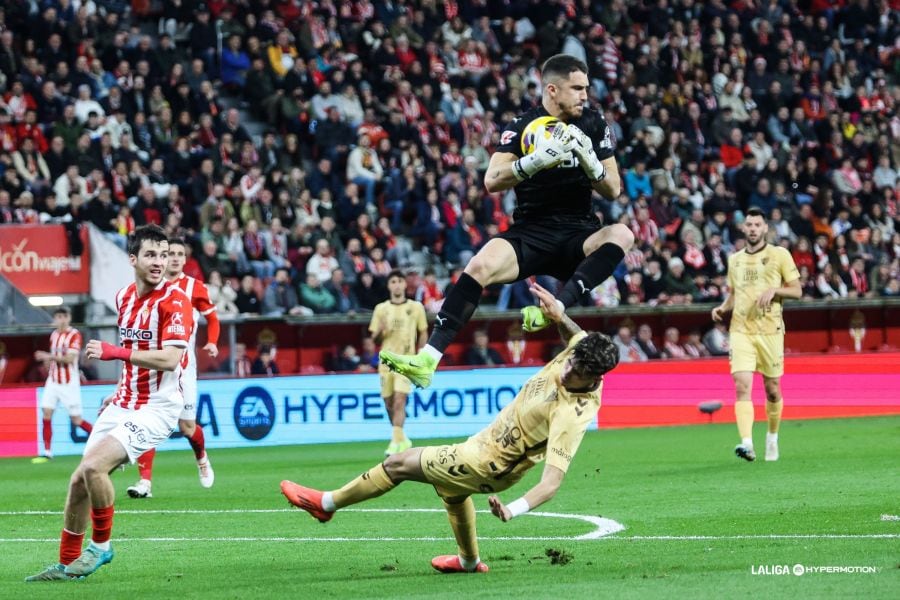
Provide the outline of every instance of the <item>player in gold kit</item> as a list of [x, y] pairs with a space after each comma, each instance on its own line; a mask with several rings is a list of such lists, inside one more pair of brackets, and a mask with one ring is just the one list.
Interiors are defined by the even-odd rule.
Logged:
[[[387, 282], [390, 298], [375, 307], [369, 326], [370, 331], [376, 343], [380, 343], [382, 349], [401, 354], [414, 354], [424, 345], [427, 338], [427, 321], [424, 306], [418, 302], [405, 297], [406, 281], [402, 271], [396, 270], [389, 274]], [[381, 384], [381, 394], [392, 425], [392, 439], [385, 452], [389, 455], [409, 449], [413, 444], [403, 431], [407, 399], [411, 389], [411, 383], [406, 377], [390, 370], [383, 364], [379, 364], [379, 372]]]
[[526, 382], [513, 401], [500, 412], [492, 424], [462, 443], [411, 449], [395, 454], [337, 490], [322, 492], [286, 480], [281, 483], [282, 492], [292, 504], [307, 511], [322, 523], [330, 520], [336, 510], [382, 495], [405, 480], [432, 484], [444, 503], [459, 549], [458, 554], [434, 557], [432, 567], [443, 572], [487, 572], [489, 567], [480, 561], [475, 523], [475, 507], [470, 495], [478, 493], [492, 494], [506, 490], [520, 480], [527, 471], [541, 461], [546, 461], [541, 480], [521, 497], [507, 505], [493, 494], [488, 499], [491, 512], [505, 522], [550, 500], [558, 490], [589, 424], [596, 419], [600, 405], [603, 376], [618, 364], [618, 351], [610, 338], [604, 334], [584, 332], [568, 317], [553, 295], [536, 284], [531, 289], [540, 301], [540, 308], [547, 320], [557, 323], [566, 347], [560, 354]]
[[751, 208], [747, 212], [743, 227], [747, 243], [745, 248], [728, 257], [728, 283], [731, 293], [724, 302], [711, 311], [712, 320], [719, 323], [728, 312], [733, 312], [730, 328], [730, 363], [736, 391], [735, 414], [741, 442], [735, 449], [735, 455], [748, 461], [755, 461], [752, 433], [754, 410], [751, 398], [754, 371], [762, 374], [765, 386], [768, 423], [765, 460], [774, 461], [779, 459], [778, 434], [783, 405], [780, 380], [784, 372], [784, 342], [783, 301], [787, 298], [799, 299], [802, 293], [798, 270], [790, 254], [786, 249], [766, 244], [768, 226], [764, 215], [759, 209]]

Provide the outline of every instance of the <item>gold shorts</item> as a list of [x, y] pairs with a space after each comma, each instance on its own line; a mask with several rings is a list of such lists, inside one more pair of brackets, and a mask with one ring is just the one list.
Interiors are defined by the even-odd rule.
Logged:
[[406, 377], [392, 371], [383, 365], [379, 365], [379, 371], [381, 390], [381, 396], [384, 398], [390, 398], [396, 393], [400, 393], [408, 395], [412, 389], [412, 384]]
[[731, 373], [744, 372], [759, 372], [766, 377], [775, 378], [784, 375], [784, 333], [768, 334], [758, 334], [730, 333], [730, 359]]
[[428, 482], [433, 485], [440, 496], [446, 498], [482, 493], [493, 493], [503, 491], [518, 482], [522, 475], [512, 473], [498, 480], [494, 477], [489, 464], [484, 463], [485, 459], [480, 454], [475, 444], [465, 442], [457, 444], [424, 447], [420, 457], [422, 470]]

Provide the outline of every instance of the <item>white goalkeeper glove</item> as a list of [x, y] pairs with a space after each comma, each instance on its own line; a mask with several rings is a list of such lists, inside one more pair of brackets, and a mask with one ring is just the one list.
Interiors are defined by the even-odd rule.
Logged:
[[572, 149], [572, 153], [577, 157], [582, 168], [585, 173], [592, 182], [601, 181], [606, 175], [605, 168], [595, 153], [591, 139], [579, 128], [574, 125], [569, 125], [567, 129], [573, 143]]
[[512, 166], [512, 173], [520, 181], [533, 176], [540, 171], [557, 166], [563, 161], [572, 158], [573, 142], [566, 125], [562, 123], [557, 123], [551, 136], [546, 136], [546, 128], [542, 126], [537, 128], [535, 134], [535, 148], [533, 152], [515, 161]]

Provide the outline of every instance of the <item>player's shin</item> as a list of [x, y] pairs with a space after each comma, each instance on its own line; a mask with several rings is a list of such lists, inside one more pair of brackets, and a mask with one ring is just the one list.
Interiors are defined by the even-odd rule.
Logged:
[[103, 550], [108, 550], [113, 522], [114, 510], [114, 506], [111, 504], [104, 507], [91, 509], [92, 533], [91, 542], [97, 547]]
[[333, 502], [336, 509], [338, 509], [380, 496], [394, 488], [396, 484], [391, 480], [382, 464], [379, 464], [369, 470], [332, 493]]
[[42, 419], [42, 436], [44, 447], [45, 452], [49, 452], [51, 448], [52, 436], [52, 423], [51, 419]]
[[443, 353], [459, 332], [471, 318], [479, 303], [484, 288], [472, 277], [467, 273], [463, 273], [446, 298], [436, 319], [434, 328], [427, 344], [437, 351]]
[[567, 307], [578, 306], [582, 298], [589, 296], [591, 291], [610, 276], [624, 257], [624, 251], [619, 245], [608, 242], [582, 260], [560, 294], [558, 299]]
[[150, 449], [139, 457], [137, 462], [140, 478], [143, 480], [152, 481], [152, 475], [153, 463], [156, 451], [154, 447]]
[[779, 429], [783, 408], [783, 400], [780, 396], [776, 402], [768, 401], [766, 403], [766, 409], [768, 424], [768, 433], [773, 434], [777, 434]]
[[86, 533], [75, 533], [64, 528], [61, 533], [59, 556], [59, 563], [63, 565], [67, 565], [71, 563], [79, 557], [82, 551], [83, 540]]
[[447, 512], [449, 521], [452, 528], [458, 545], [461, 564], [468, 570], [474, 570], [479, 561], [479, 553], [476, 529], [476, 511], [471, 497], [467, 497], [462, 503], [451, 503], [444, 500], [444, 506]]
[[193, 434], [187, 438], [195, 454], [195, 458], [199, 461], [206, 455], [205, 446], [205, 439], [202, 427], [199, 425], [195, 426]]
[[742, 443], [749, 443], [752, 448], [752, 429], [754, 418], [754, 407], [752, 402], [748, 400], [740, 400], [735, 402], [734, 408], [737, 426]]
[[93, 427], [91, 423], [85, 420], [82, 420], [79, 425], [80, 428], [89, 435], [90, 435], [93, 429]]

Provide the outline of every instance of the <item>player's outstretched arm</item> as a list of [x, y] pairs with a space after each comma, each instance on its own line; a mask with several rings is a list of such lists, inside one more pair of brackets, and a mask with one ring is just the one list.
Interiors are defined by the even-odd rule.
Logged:
[[557, 467], [550, 465], [546, 465], [540, 482], [533, 487], [521, 497], [507, 505], [502, 502], [497, 496], [493, 495], [488, 498], [490, 508], [492, 513], [502, 521], [507, 522], [513, 518], [539, 506], [553, 498], [560, 487], [566, 473]]
[[583, 330], [571, 318], [566, 315], [564, 305], [547, 290], [535, 282], [530, 288], [531, 293], [539, 300], [541, 310], [550, 321], [557, 323], [559, 331], [564, 343], [568, 344], [569, 340], [576, 334]]

